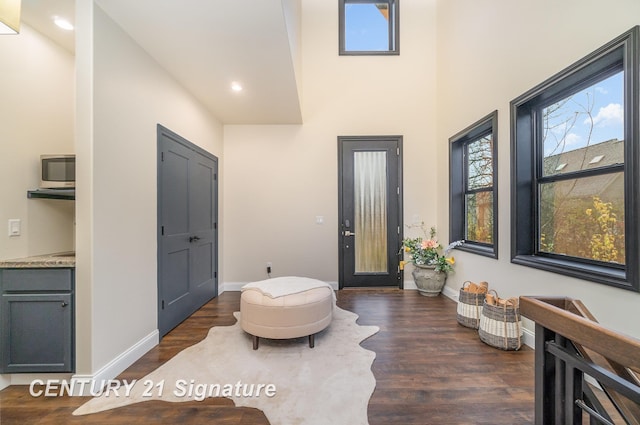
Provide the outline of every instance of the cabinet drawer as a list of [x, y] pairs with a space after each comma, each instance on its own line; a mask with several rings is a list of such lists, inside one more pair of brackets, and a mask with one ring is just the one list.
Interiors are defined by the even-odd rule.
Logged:
[[50, 269], [5, 269], [0, 271], [0, 281], [4, 292], [10, 291], [12, 292], [21, 291], [72, 291], [73, 269]]

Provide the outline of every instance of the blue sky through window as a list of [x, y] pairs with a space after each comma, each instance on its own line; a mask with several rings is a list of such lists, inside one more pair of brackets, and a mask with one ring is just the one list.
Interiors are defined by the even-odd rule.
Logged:
[[345, 4], [345, 51], [389, 51], [389, 36], [388, 21], [378, 9], [375, 4]]
[[581, 148], [614, 139], [623, 140], [624, 136], [624, 74], [622, 71], [545, 108], [542, 113], [549, 117], [545, 126], [544, 151], [545, 157]]

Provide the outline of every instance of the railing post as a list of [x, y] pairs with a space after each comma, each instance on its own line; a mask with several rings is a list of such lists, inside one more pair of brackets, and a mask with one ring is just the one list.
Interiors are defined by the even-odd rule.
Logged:
[[546, 342], [555, 340], [556, 333], [536, 323], [535, 328], [535, 425], [555, 425], [555, 386], [556, 366], [555, 357], [546, 351]]
[[565, 381], [565, 425], [582, 425], [582, 410], [575, 402], [577, 398], [582, 399], [583, 376], [582, 372], [571, 366], [565, 365], [566, 368], [565, 373], [566, 378]]
[[[555, 420], [554, 424], [561, 425], [566, 425], [565, 417], [566, 391], [565, 381], [566, 377], [566, 365], [561, 358], [555, 357]], [[562, 347], [566, 347], [566, 338], [556, 332], [555, 337], [555, 343]]]

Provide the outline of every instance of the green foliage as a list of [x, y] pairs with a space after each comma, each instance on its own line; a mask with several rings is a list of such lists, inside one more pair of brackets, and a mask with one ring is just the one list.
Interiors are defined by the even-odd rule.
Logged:
[[403, 246], [404, 252], [409, 254], [412, 263], [418, 265], [426, 265], [435, 266], [435, 270], [447, 273], [453, 271], [453, 266], [456, 260], [452, 257], [447, 257], [450, 250], [457, 246], [461, 245], [463, 241], [457, 241], [451, 244], [445, 250], [436, 239], [436, 231], [435, 227], [431, 227], [428, 234], [423, 222], [418, 226], [409, 226], [412, 227], [420, 227], [426, 237], [407, 238], [403, 240]]
[[539, 249], [544, 252], [566, 255], [605, 262], [625, 264], [624, 227], [623, 210], [624, 206], [621, 201], [617, 203], [603, 201], [597, 195], [589, 199], [577, 199], [565, 200], [553, 209], [556, 213], [542, 223], [539, 244]]
[[601, 201], [599, 197], [593, 197], [593, 209], [588, 209], [584, 212], [599, 227], [599, 232], [592, 235], [590, 241], [591, 257], [596, 260], [608, 262], [620, 262], [624, 263], [624, 258], [620, 258], [617, 242], [618, 236], [617, 215], [613, 211], [613, 203]]
[[465, 239], [469, 241], [491, 244], [493, 243], [493, 225], [494, 221], [493, 214], [493, 192], [478, 192], [471, 196], [467, 195], [466, 218], [467, 229]]

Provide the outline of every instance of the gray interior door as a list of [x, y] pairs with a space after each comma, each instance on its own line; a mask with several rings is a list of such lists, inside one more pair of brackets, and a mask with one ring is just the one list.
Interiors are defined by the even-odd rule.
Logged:
[[159, 125], [158, 130], [158, 275], [158, 323], [160, 335], [163, 336], [207, 302], [218, 294], [217, 279], [217, 203], [217, 158], [165, 128]]
[[403, 287], [399, 263], [402, 233], [402, 136], [373, 136], [371, 137], [339, 137], [339, 218], [340, 222], [339, 235], [340, 246], [339, 271], [340, 287], [385, 286]]

